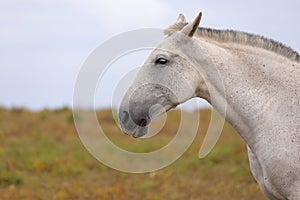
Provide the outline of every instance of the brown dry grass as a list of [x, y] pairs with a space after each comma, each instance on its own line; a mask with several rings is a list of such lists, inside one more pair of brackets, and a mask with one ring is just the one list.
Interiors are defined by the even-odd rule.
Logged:
[[[210, 110], [201, 111], [200, 129], [198, 135], [193, 144], [183, 156], [169, 167], [156, 172], [141, 174], [130, 174], [116, 171], [103, 165], [92, 157], [81, 144], [74, 127], [72, 114], [70, 110], [66, 109], [51, 111], [45, 110], [38, 112], [30, 112], [23, 109], [15, 109], [9, 110], [1, 108], [0, 113], [0, 200], [9, 200], [59, 199], [72, 200], [99, 199], [179, 199], [224, 200], [237, 199], [242, 200], [265, 199], [250, 173], [248, 163], [245, 144], [229, 125], [225, 125], [220, 140], [212, 152], [205, 159], [199, 160], [197, 156], [205, 132], [210, 120]], [[162, 133], [147, 141], [136, 140], [122, 134], [115, 123], [110, 110], [98, 111], [98, 117], [109, 138], [121, 147], [135, 151], [148, 151], [159, 147], [172, 139], [176, 130], [179, 119], [179, 113], [175, 111], [168, 114], [168, 119]]]

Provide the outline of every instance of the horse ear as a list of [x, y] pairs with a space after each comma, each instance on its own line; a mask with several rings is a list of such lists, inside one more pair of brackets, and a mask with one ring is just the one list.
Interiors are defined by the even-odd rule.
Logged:
[[198, 28], [199, 25], [201, 20], [202, 14], [202, 12], [200, 12], [196, 18], [195, 18], [193, 22], [188, 24], [188, 25], [181, 30], [181, 32], [190, 37], [193, 37], [194, 34]]
[[172, 35], [173, 34], [178, 31], [182, 30], [183, 27], [187, 24], [185, 16], [183, 14], [179, 14], [178, 18], [176, 22], [177, 23], [175, 23], [167, 28], [167, 29], [164, 30], [164, 34], [168, 36]]
[[179, 14], [179, 16], [177, 20], [176, 24], [186, 24], [186, 19], [184, 15], [183, 14]]

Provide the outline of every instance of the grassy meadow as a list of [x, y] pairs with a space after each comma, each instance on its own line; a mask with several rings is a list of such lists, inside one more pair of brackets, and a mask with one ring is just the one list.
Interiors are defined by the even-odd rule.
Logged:
[[[210, 120], [210, 110], [201, 110], [200, 127], [195, 141], [184, 155], [174, 163], [166, 168], [152, 173], [132, 174], [120, 172], [105, 166], [91, 156], [82, 144], [76, 132], [71, 111], [67, 108], [52, 111], [46, 110], [35, 112], [31, 112], [24, 109], [9, 109], [0, 108], [0, 200], [33, 200], [44, 199], [71, 200], [104, 199], [121, 200], [134, 199], [157, 200], [163, 199], [212, 200], [242, 200], [265, 199], [250, 173], [245, 144], [229, 125], [225, 124], [221, 137], [214, 149], [206, 158], [200, 160], [197, 155]], [[114, 121], [111, 110], [102, 110], [97, 113], [98, 118], [111, 141], [123, 148], [139, 152], [146, 152], [160, 147], [169, 142], [174, 136], [178, 127], [180, 116], [179, 111], [173, 111], [168, 114], [167, 121], [161, 133], [150, 139], [134, 139], [121, 133]]]

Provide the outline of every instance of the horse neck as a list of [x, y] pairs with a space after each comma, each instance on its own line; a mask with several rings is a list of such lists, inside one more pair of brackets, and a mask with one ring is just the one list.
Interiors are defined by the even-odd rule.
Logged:
[[294, 87], [288, 83], [295, 82], [297, 75], [290, 76], [297, 66], [299, 78], [299, 63], [293, 62], [288, 59], [269, 51], [246, 46], [242, 46], [230, 44], [224, 45], [219, 45], [215, 43], [201, 42], [202, 48], [207, 48], [205, 64], [209, 63], [210, 66], [203, 65], [203, 58], [198, 60], [198, 64], [200, 72], [204, 77], [211, 96], [209, 100], [212, 105], [239, 133], [250, 146], [256, 141], [255, 137], [259, 137], [259, 135], [254, 135], [257, 128], [262, 123], [261, 119], [267, 115], [276, 115], [277, 106], [285, 102], [288, 98], [286, 91], [286, 87]]

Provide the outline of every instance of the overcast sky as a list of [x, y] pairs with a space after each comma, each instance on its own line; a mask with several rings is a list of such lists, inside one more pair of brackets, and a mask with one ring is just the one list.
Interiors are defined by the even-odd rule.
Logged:
[[[300, 0], [254, 0], [250, 1], [236, 0], [212, 0], [184, 1], [174, 0], [170, 1], [156, 0], [143, 1], [139, 0], [82, 0], [0, 0], [0, 106], [13, 107], [26, 107], [31, 109], [54, 108], [72, 105], [73, 87], [78, 73], [82, 64], [91, 52], [99, 45], [113, 36], [123, 32], [146, 27], [157, 28], [164, 28], [175, 22], [179, 13], [184, 13], [189, 21], [193, 19], [199, 11], [203, 11], [202, 26], [221, 29], [234, 29], [259, 34], [282, 42], [290, 46], [299, 52], [300, 48], [300, 28], [299, 24], [300, 14]], [[107, 102], [103, 101], [98, 105], [108, 107]], [[145, 57], [139, 56], [138, 63], [142, 63]]]

